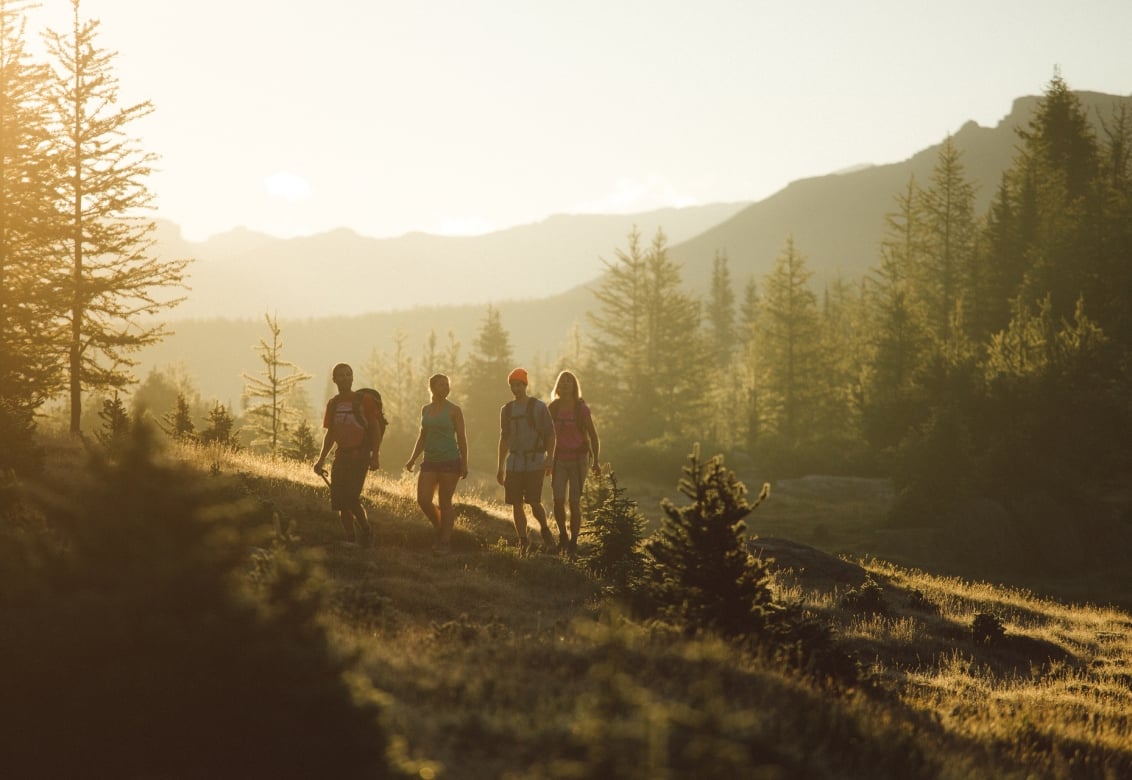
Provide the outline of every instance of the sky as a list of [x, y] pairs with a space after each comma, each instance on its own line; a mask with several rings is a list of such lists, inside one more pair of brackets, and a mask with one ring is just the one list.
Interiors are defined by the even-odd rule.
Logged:
[[[189, 240], [201, 240], [240, 227], [286, 238], [348, 228], [368, 237], [392, 237], [415, 231], [456, 236], [484, 233], [567, 213], [633, 213], [671, 206], [763, 200], [795, 180], [865, 165], [898, 162], [956, 132], [968, 119], [992, 127], [1009, 113], [1014, 98], [1041, 93], [1058, 68], [1071, 89], [1132, 95], [1132, 3], [1127, 0], [855, 0], [398, 0], [201, 0], [177, 4], [146, 0], [80, 0], [80, 17], [100, 20], [97, 44], [113, 53], [123, 106], [150, 100], [156, 110], [129, 127], [142, 148], [160, 158], [149, 182], [160, 218], [174, 221]], [[71, 30], [69, 0], [42, 0], [28, 15], [30, 40], [46, 29]]]

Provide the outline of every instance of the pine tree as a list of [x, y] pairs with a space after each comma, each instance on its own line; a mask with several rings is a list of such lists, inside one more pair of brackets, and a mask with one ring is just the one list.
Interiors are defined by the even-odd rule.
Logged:
[[798, 252], [791, 236], [777, 259], [775, 269], [764, 281], [765, 295], [760, 306], [758, 332], [758, 354], [761, 397], [764, 419], [776, 432], [785, 446], [792, 449], [816, 433], [814, 414], [824, 389], [820, 384], [822, 357], [821, 333], [816, 297], [809, 285], [812, 274], [806, 266], [805, 258]]
[[[244, 373], [245, 386], [243, 397], [253, 437], [250, 446], [265, 446], [272, 456], [278, 455], [289, 426], [300, 419], [300, 414], [289, 402], [292, 394], [300, 384], [312, 378], [310, 374], [303, 372], [293, 363], [282, 359], [283, 342], [277, 316], [264, 315], [270, 334], [270, 342], [261, 338], [255, 349], [263, 365], [263, 374], [255, 376]], [[283, 371], [289, 369], [289, 373], [284, 375]]]
[[295, 429], [285, 453], [288, 457], [301, 462], [311, 462], [318, 456], [321, 446], [321, 439], [317, 437], [314, 429], [308, 420], [302, 419]]
[[494, 450], [499, 440], [499, 408], [510, 399], [506, 376], [515, 367], [509, 332], [503, 326], [500, 311], [492, 305], [488, 305], [482, 324], [463, 368], [463, 397], [467, 400], [463, 407], [469, 438], [469, 446], [478, 452], [476, 461], [494, 463]]
[[865, 386], [863, 390], [863, 436], [880, 452], [896, 444], [917, 419], [917, 407], [913, 395], [913, 379], [919, 366], [925, 358], [928, 341], [926, 324], [919, 298], [914, 293], [913, 268], [921, 250], [919, 198], [914, 179], [910, 179], [907, 188], [896, 196], [896, 210], [885, 215], [885, 232], [881, 243], [879, 263], [864, 279], [862, 292], [866, 318], [867, 366]]
[[114, 450], [124, 438], [129, 434], [131, 426], [128, 412], [118, 393], [116, 391], [112, 398], [104, 400], [98, 417], [102, 420], [102, 429], [96, 432], [96, 437], [101, 444], [108, 449]]
[[587, 315], [593, 327], [592, 353], [602, 358], [595, 366], [594, 385], [610, 410], [610, 438], [624, 442], [655, 441], [663, 436], [678, 440], [687, 428], [696, 424], [705, 399], [702, 375], [710, 363], [700, 329], [699, 302], [681, 290], [681, 268], [669, 258], [665, 234], [659, 229], [647, 250], [640, 245], [640, 233], [634, 228], [629, 235], [626, 250], [616, 250], [617, 262], [605, 261], [606, 273], [594, 294], [600, 309]]
[[636, 502], [626, 497], [624, 488], [619, 485], [615, 473], [608, 471], [586, 482], [582, 508], [586, 520], [582, 532], [583, 539], [591, 544], [585, 559], [586, 565], [599, 577], [608, 582], [616, 593], [627, 593], [636, 587], [641, 578], [644, 563], [643, 542], [647, 521]]
[[940, 149], [929, 186], [919, 191], [919, 212], [922, 228], [922, 250], [913, 265], [914, 291], [923, 303], [930, 331], [937, 339], [946, 340], [949, 336], [948, 328], [957, 303], [962, 299], [969, 317], [975, 304], [971, 281], [975, 271], [975, 246], [974, 187], [966, 178], [959, 150], [949, 135]]
[[0, 454], [0, 471], [10, 468], [22, 473], [35, 472], [41, 454], [33, 439], [36, 412], [62, 385], [61, 362], [53, 344], [58, 335], [54, 315], [60, 306], [55, 297], [59, 288], [51, 248], [61, 226], [54, 208], [53, 183], [59, 174], [47, 150], [50, 144], [49, 114], [43, 98], [51, 73], [45, 66], [33, 63], [25, 50], [25, 12], [31, 5], [21, 1], [0, 0], [0, 439], [5, 443]]
[[65, 236], [68, 301], [62, 313], [69, 325], [66, 346], [69, 386], [71, 434], [79, 434], [83, 389], [120, 388], [132, 380], [127, 370], [137, 362], [130, 356], [140, 348], [158, 341], [166, 334], [163, 325], [153, 323], [152, 316], [178, 303], [180, 299], [167, 297], [171, 288], [181, 287], [188, 260], [161, 260], [151, 254], [155, 222], [138, 214], [151, 206], [152, 197], [145, 184], [155, 156], [141, 151], [126, 132], [131, 124], [153, 112], [149, 101], [118, 109], [118, 82], [111, 68], [113, 54], [97, 47], [98, 20], [81, 21], [78, 0], [72, 0], [73, 25], [69, 35], [49, 30], [45, 37], [56, 71], [48, 96], [54, 119], [52, 156], [64, 165], [63, 175], [57, 179], [60, 214], [66, 214]]
[[163, 417], [161, 427], [166, 434], [175, 440], [185, 442], [191, 442], [196, 440], [195, 426], [192, 408], [184, 394], [180, 393], [176, 397], [175, 407]]
[[[654, 576], [654, 595], [666, 613], [682, 622], [689, 631], [710, 628], [729, 636], [757, 635], [767, 628], [775, 611], [767, 564], [747, 551], [745, 517], [753, 510], [746, 498], [746, 487], [723, 464], [722, 456], [716, 455], [703, 464], [697, 444], [690, 455], [678, 487], [693, 503], [680, 509], [667, 499], [661, 503], [665, 515], [658, 530], [645, 545]], [[767, 485], [759, 500], [766, 497]]]
[[1109, 282], [1099, 277], [1103, 264], [1100, 240], [1104, 233], [1099, 223], [1098, 146], [1084, 107], [1056, 70], [1027, 127], [1019, 131], [1021, 146], [1011, 173], [1026, 189], [1016, 189], [1015, 200], [1030, 199], [1034, 217], [1025, 246], [1032, 259], [1025, 281], [1023, 296], [1030, 303], [1050, 295], [1054, 314], [1061, 317], [1071, 317], [1079, 295], [1091, 300], [1098, 299]]
[[200, 442], [235, 451], [239, 449], [238, 433], [234, 431], [236, 422], [229, 409], [217, 401], [209, 412], [208, 417], [208, 426], [200, 433]]

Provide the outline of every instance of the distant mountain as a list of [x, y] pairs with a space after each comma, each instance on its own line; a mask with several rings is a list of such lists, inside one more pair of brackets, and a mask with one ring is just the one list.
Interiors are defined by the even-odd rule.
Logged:
[[[483, 320], [486, 302], [494, 302], [511, 337], [517, 361], [553, 363], [565, 349], [572, 324], [586, 325], [586, 311], [595, 308], [591, 288], [599, 281], [602, 268], [597, 256], [611, 259], [634, 221], [647, 241], [660, 225], [670, 238], [671, 256], [683, 265], [684, 281], [695, 292], [707, 290], [715, 251], [726, 251], [735, 287], [768, 274], [790, 234], [820, 283], [838, 276], [855, 281], [875, 264], [885, 217], [911, 177], [928, 184], [942, 140], [902, 162], [869, 166], [797, 181], [764, 200], [739, 209], [734, 206], [706, 207], [699, 214], [650, 212], [650, 217], [555, 217], [540, 223], [467, 240], [412, 236], [386, 244], [382, 253], [363, 255], [373, 242], [343, 231], [284, 243], [240, 230], [209, 242], [217, 254], [204, 263], [222, 263], [225, 256], [269, 278], [278, 298], [260, 297], [256, 273], [225, 282], [229, 287], [197, 307], [227, 311], [228, 320], [173, 322], [175, 335], [141, 354], [145, 367], [182, 362], [206, 397], [238, 402], [242, 371], [260, 371], [252, 346], [265, 334], [263, 312], [279, 312], [288, 358], [316, 376], [311, 395], [318, 396], [332, 365], [341, 359], [360, 365], [375, 351], [390, 351], [396, 330], [409, 334], [409, 350], [421, 350], [430, 329], [443, 341], [450, 329], [468, 350]], [[982, 214], [1014, 157], [1018, 128], [1026, 126], [1040, 98], [1026, 97], [1015, 100], [1011, 112], [992, 129], [968, 121], [953, 135], [969, 179], [977, 184], [977, 212]], [[1132, 98], [1078, 91], [1103, 139], [1101, 124], [1120, 105], [1132, 107]], [[351, 309], [370, 314], [304, 320], [303, 304], [327, 308], [348, 298]], [[294, 276], [287, 269], [310, 264], [317, 251], [319, 273]], [[431, 306], [419, 306], [421, 283], [439, 292]], [[360, 280], [358, 288], [330, 282], [330, 273]], [[243, 300], [240, 316], [218, 303]], [[286, 243], [287, 251], [274, 254], [266, 249]], [[535, 289], [562, 290], [536, 297]], [[377, 299], [368, 309], [365, 296]]]
[[635, 224], [651, 233], [661, 226], [676, 241], [684, 241], [734, 215], [748, 204], [737, 203], [663, 209], [631, 215], [556, 215], [539, 222], [479, 236], [447, 237], [416, 233], [388, 239], [367, 238], [345, 228], [302, 238], [280, 239], [239, 228], [198, 243], [185, 241], [174, 224], [161, 224], [156, 254], [165, 258], [191, 257], [188, 299], [169, 314], [173, 320], [220, 317], [260, 319], [265, 312], [278, 312], [281, 317], [298, 318], [355, 315], [425, 306], [547, 297], [580, 284], [602, 273], [601, 257], [609, 257]]
[[[750, 275], [759, 280], [772, 269], [790, 234], [819, 285], [839, 275], [846, 280], [856, 280], [876, 264], [886, 214], [896, 210], [895, 197], [905, 189], [911, 176], [922, 186], [928, 186], [944, 138], [940, 142], [921, 151], [904, 161], [849, 170], [839, 173], [796, 181], [767, 199], [754, 204], [719, 225], [673, 247], [671, 256], [684, 266], [684, 280], [694, 291], [708, 291], [715, 250], [727, 250], [732, 279], [741, 286]], [[968, 178], [976, 184], [976, 213], [982, 216], [999, 186], [1003, 172], [1012, 165], [1018, 138], [1015, 130], [1028, 124], [1040, 98], [1032, 96], [1015, 99], [1010, 113], [993, 128], [982, 127], [970, 120], [952, 135]], [[1090, 92], [1076, 92], [1093, 121], [1098, 138], [1104, 138], [1101, 122], [1110, 120], [1113, 110], [1122, 105], [1132, 111], [1132, 98]]]

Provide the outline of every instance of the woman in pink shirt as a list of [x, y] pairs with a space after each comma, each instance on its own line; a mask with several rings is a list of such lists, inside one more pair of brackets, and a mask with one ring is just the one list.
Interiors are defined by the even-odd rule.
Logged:
[[[581, 520], [581, 495], [588, 468], [596, 476], [600, 474], [599, 459], [599, 440], [589, 407], [583, 399], [577, 377], [571, 371], [562, 371], [557, 377], [553, 391], [553, 399], [548, 406], [555, 427], [556, 443], [552, 475], [552, 490], [554, 505], [554, 515], [559, 531], [559, 552], [575, 555]], [[569, 490], [569, 536], [566, 525], [566, 503]]]

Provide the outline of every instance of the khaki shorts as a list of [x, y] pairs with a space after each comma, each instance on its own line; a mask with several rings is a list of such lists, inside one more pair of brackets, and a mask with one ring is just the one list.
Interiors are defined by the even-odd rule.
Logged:
[[366, 478], [370, 461], [370, 453], [368, 449], [337, 451], [331, 469], [331, 494], [332, 510], [353, 510], [360, 506], [360, 498]]
[[525, 503], [533, 505], [541, 504], [544, 475], [544, 469], [540, 468], [530, 471], [510, 471], [506, 472], [504, 483], [505, 491], [505, 503], [512, 505]]

